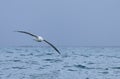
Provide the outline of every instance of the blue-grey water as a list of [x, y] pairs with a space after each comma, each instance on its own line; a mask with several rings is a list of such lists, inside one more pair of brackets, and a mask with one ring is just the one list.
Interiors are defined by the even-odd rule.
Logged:
[[0, 48], [0, 79], [120, 79], [120, 47], [58, 47], [62, 54], [60, 55], [50, 47], [12, 47], [10, 48]]

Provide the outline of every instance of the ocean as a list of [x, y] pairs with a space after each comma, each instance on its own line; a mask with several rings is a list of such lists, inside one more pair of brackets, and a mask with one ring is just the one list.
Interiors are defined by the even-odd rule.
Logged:
[[120, 47], [59, 47], [57, 48], [61, 51], [61, 55], [60, 55], [54, 50], [50, 47], [10, 47], [6, 48], [0, 48], [0, 79], [120, 79]]

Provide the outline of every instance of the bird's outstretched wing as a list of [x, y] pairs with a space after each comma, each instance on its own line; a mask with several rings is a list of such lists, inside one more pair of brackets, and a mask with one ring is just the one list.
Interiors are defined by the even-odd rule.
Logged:
[[24, 31], [15, 31], [17, 32], [24, 33], [32, 36], [37, 38], [38, 36], [35, 35], [31, 33]]
[[51, 46], [60, 54], [61, 54], [57, 48], [49, 42], [45, 40], [42, 41], [44, 41]]

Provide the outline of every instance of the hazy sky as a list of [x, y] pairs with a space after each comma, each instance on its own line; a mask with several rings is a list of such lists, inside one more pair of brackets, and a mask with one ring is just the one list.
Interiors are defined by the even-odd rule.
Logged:
[[23, 30], [31, 32], [42, 36], [48, 40], [49, 41], [56, 45], [65, 46], [63, 45], [74, 46], [102, 46], [100, 45], [107, 46], [120, 46], [120, 0], [0, 0], [0, 46], [10, 46], [31, 45], [40, 45], [40, 44], [33, 41], [31, 37], [26, 35], [13, 32], [13, 31], [18, 30]]

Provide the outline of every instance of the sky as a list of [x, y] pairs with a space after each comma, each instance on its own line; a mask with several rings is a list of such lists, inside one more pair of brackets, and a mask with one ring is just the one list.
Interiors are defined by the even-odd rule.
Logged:
[[14, 32], [14, 31], [18, 30], [22, 30], [30, 32], [34, 34], [40, 35], [50, 42], [57, 46], [120, 46], [120, 0], [0, 0], [0, 46], [19, 46], [23, 45], [27, 46], [31, 45], [35, 46], [40, 45], [47, 45], [43, 43], [39, 44], [38, 43], [33, 41], [32, 37], [28, 36], [27, 35]]

